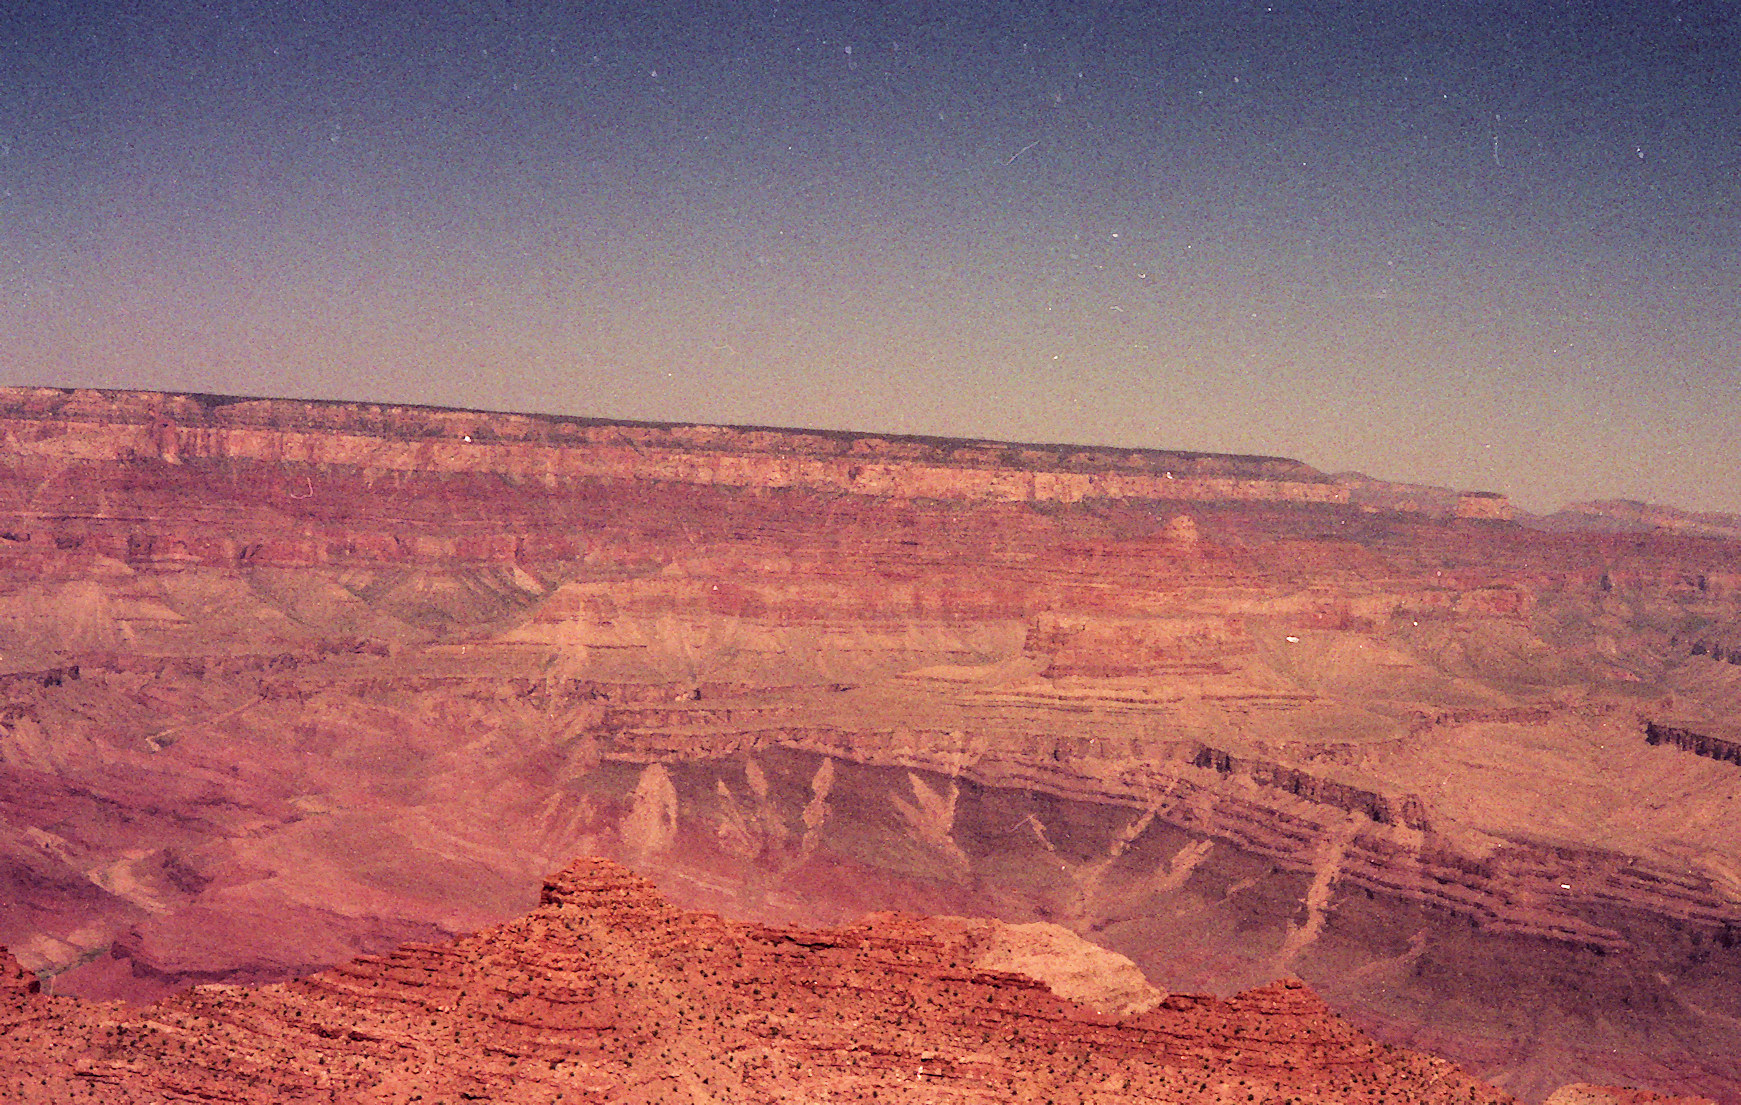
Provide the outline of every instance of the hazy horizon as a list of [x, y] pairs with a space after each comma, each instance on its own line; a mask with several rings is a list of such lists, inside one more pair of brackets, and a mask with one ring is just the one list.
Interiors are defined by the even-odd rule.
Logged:
[[634, 420], [722, 423], [1287, 456], [1324, 471], [1509, 494], [1525, 510], [1620, 498], [1741, 514], [1741, 222], [1733, 131], [1741, 113], [1741, 16], [1717, 1], [1642, 5], [1592, 2], [1492, 8], [1411, 3], [981, 4], [613, 5], [489, 10], [443, 2], [405, 10], [238, 2], [220, 16], [184, 3], [129, 10], [72, 2], [4, 16], [0, 28], [0, 293], [5, 382], [440, 405]]

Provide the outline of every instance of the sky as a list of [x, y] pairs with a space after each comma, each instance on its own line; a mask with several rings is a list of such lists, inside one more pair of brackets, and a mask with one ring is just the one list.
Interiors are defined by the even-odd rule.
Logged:
[[1741, 6], [1725, 0], [1232, 2], [534, 3], [44, 0], [0, 13], [0, 382], [413, 403], [640, 420], [750, 424], [1291, 456], [1329, 471], [1506, 493], [1531, 511], [1605, 497], [1741, 513]]

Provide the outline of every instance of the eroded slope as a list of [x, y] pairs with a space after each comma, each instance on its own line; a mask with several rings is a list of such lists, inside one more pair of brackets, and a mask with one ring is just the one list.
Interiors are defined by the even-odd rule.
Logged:
[[695, 428], [622, 427], [453, 412], [52, 392], [11, 392], [0, 472], [0, 939], [67, 991], [145, 997], [191, 981], [279, 979], [402, 942], [467, 931], [530, 907], [540, 874], [582, 851], [633, 859], [681, 902], [772, 921], [827, 925], [891, 906], [1061, 924], [1132, 957], [1162, 987], [1230, 992], [1292, 971], [1374, 1031], [1439, 1047], [1525, 1095], [1577, 1080], [1621, 1081], [1740, 1099], [1741, 768], [1715, 755], [1741, 697], [1741, 545], [1676, 535], [1564, 533], [1347, 506], [1321, 477], [1295, 462]]

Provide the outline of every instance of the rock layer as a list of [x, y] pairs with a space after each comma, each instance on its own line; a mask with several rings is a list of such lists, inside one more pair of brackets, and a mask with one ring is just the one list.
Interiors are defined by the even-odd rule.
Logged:
[[653, 427], [470, 412], [45, 390], [5, 391], [0, 428], [0, 940], [64, 992], [144, 998], [196, 981], [268, 981], [495, 922], [531, 907], [541, 873], [584, 851], [637, 863], [678, 902], [768, 922], [821, 926], [890, 907], [1056, 924], [1131, 958], [1160, 989], [1232, 992], [1293, 972], [1372, 1032], [1445, 1050], [1510, 1089], [1538, 1099], [1566, 1081], [1621, 1082], [1740, 1101], [1741, 771], [1650, 733], [1735, 742], [1741, 669], [1714, 656], [1741, 639], [1741, 543], [1672, 533], [1540, 532], [1513, 523], [1344, 502], [1341, 485], [1294, 461], [713, 427]]
[[54, 389], [5, 389], [17, 415], [0, 421], [9, 446], [21, 456], [50, 461], [156, 460], [173, 465], [217, 461], [341, 465], [388, 473], [465, 473], [554, 482], [623, 476], [685, 483], [953, 500], [1062, 501], [1117, 499], [1347, 502], [1343, 486], [1299, 462], [1278, 458], [772, 429], [615, 422], [353, 404], [128, 393], [65, 392]]
[[607, 862], [580, 860], [546, 883], [539, 907], [525, 918], [446, 944], [411, 945], [283, 985], [198, 988], [135, 1012], [63, 998], [0, 994], [0, 1097], [19, 1103], [187, 1100], [382, 1102], [490, 1100], [503, 1102], [1038, 1101], [1097, 1103], [1169, 1101], [1505, 1103], [1512, 1099], [1438, 1059], [1379, 1045], [1345, 1024], [1298, 981], [1279, 982], [1226, 1000], [1178, 995], [1123, 1021], [1063, 998], [1021, 973], [985, 967], [986, 949], [1009, 934], [997, 924], [883, 914], [837, 930], [773, 928], [671, 909], [648, 883]]

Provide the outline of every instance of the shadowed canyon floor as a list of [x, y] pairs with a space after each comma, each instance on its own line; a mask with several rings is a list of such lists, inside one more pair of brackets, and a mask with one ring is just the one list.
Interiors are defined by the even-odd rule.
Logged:
[[1293, 461], [704, 427], [657, 427], [405, 408], [14, 389], [0, 398], [0, 939], [58, 992], [143, 999], [198, 981], [266, 982], [495, 923], [533, 907], [541, 875], [579, 853], [609, 854], [644, 869], [677, 904], [770, 923], [836, 926], [877, 908], [1051, 922], [1131, 958], [1162, 989], [1231, 993], [1294, 974], [1380, 1039], [1436, 1050], [1517, 1095], [1538, 1100], [1566, 1082], [1613, 1082], [1741, 1100], [1741, 730], [1741, 541], [1660, 530], [1546, 529], [1350, 500], [1349, 488]]

